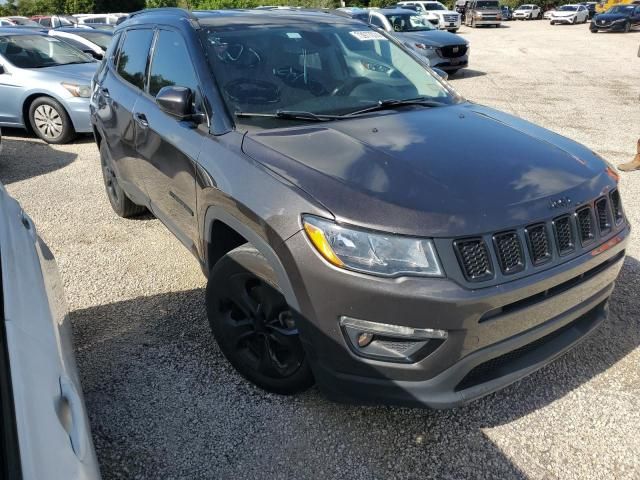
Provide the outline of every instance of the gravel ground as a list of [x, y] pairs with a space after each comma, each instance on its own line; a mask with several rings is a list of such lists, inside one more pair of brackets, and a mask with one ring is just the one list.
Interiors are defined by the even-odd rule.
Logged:
[[[5, 148], [0, 161], [0, 178], [33, 218], [58, 259], [72, 315], [78, 359], [98, 455], [104, 479], [241, 478], [365, 478], [562, 478], [566, 479], [640, 478], [640, 294], [640, 247], [637, 234], [640, 221], [640, 172], [623, 175], [621, 186], [629, 218], [636, 228], [624, 268], [613, 297], [611, 315], [598, 334], [541, 371], [496, 394], [454, 411], [434, 411], [386, 407], [354, 407], [330, 403], [314, 389], [293, 399], [267, 394], [249, 385], [231, 369], [210, 337], [203, 305], [205, 281], [194, 259], [159, 223], [151, 217], [129, 221], [114, 216], [103, 191], [97, 149], [88, 138], [66, 146], [50, 147], [17, 131], [5, 132]], [[472, 46], [471, 68], [450, 81], [468, 99], [509, 111], [584, 143], [616, 164], [631, 159], [640, 130], [640, 60], [637, 56], [640, 33], [591, 35], [585, 25], [552, 27], [545, 22], [511, 22], [501, 29], [461, 30]]]

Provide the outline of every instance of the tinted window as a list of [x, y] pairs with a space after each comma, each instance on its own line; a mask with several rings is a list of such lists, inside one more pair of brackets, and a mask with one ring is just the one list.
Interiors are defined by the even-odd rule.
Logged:
[[50, 27], [51, 25], [51, 19], [47, 18], [45, 19], [40, 19], [39, 22], [42, 26]]
[[121, 48], [120, 53], [117, 70], [123, 79], [140, 89], [144, 89], [145, 69], [151, 42], [153, 35], [153, 31], [149, 30], [132, 30], [127, 32]]
[[152, 96], [156, 96], [160, 89], [166, 86], [181, 86], [190, 88], [193, 92], [197, 92], [198, 82], [186, 46], [183, 39], [180, 34], [172, 31], [160, 30], [157, 39], [150, 71], [149, 92]]
[[372, 16], [370, 22], [373, 25], [384, 29], [385, 27], [381, 19], [377, 18], [379, 17]]

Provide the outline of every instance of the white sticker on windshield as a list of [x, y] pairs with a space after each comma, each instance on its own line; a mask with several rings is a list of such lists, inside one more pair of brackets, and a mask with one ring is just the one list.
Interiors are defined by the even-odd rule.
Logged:
[[379, 33], [374, 31], [352, 31], [348, 32], [357, 39], [361, 41], [374, 40], [383, 40], [386, 38]]
[[286, 34], [288, 38], [295, 39], [300, 39], [302, 38], [300, 34], [296, 32], [290, 32]]

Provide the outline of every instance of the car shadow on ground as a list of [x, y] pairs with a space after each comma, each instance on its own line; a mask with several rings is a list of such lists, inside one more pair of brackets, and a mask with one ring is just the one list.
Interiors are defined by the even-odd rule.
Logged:
[[478, 77], [487, 75], [487, 73], [482, 71], [464, 68], [449, 77], [453, 80], [458, 79], [462, 79]]
[[622, 316], [640, 308], [634, 288], [640, 277], [640, 262], [628, 256], [612, 297], [609, 319], [589, 338], [556, 361], [506, 389], [457, 409], [440, 411], [412, 408], [344, 405], [330, 402], [315, 388], [302, 395], [287, 397], [269, 394], [253, 386], [237, 374], [222, 355], [210, 334], [204, 306], [205, 294], [203, 288], [148, 296], [71, 312], [77, 356], [98, 455], [104, 478], [346, 478], [396, 478], [415, 471], [415, 478], [527, 478], [522, 472], [483, 431], [518, 419], [557, 400], [614, 365], [640, 344], [640, 316]]
[[[42, 175], [63, 168], [71, 163], [77, 158], [76, 154], [63, 151], [42, 141], [30, 135], [24, 130], [13, 130], [2, 128], [2, 151], [0, 155], [0, 181], [6, 185]], [[28, 144], [29, 148], [25, 148]]]

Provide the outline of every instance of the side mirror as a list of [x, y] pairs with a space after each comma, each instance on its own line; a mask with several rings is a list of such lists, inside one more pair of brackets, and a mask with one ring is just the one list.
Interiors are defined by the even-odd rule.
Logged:
[[163, 111], [182, 120], [186, 119], [192, 115], [192, 92], [189, 88], [177, 86], [165, 86], [160, 90], [156, 96], [156, 102]]
[[438, 68], [432, 67], [430, 68], [440, 77], [445, 80], [448, 80], [448, 74], [444, 71]]

